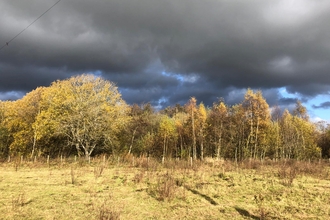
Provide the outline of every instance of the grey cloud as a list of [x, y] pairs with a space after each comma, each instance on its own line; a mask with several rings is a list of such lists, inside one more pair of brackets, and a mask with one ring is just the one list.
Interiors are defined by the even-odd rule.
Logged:
[[[148, 0], [133, 1], [129, 0], [74, 0], [61, 2], [0, 52], [0, 92], [29, 91], [40, 85], [48, 85], [53, 81], [81, 73], [98, 71], [107, 79], [115, 82], [128, 102], [146, 102], [157, 103], [162, 99], [164, 104], [184, 104], [192, 95], [209, 106], [221, 96], [231, 105], [241, 101], [246, 88], [261, 89], [270, 105], [289, 105], [296, 101], [282, 97], [277, 90], [286, 86], [288, 93], [300, 94], [304, 100], [330, 91], [329, 63], [330, 55], [329, 45], [330, 29], [330, 1], [289, 1], [237, 0], [233, 1], [217, 0], [164, 0], [160, 1]], [[51, 5], [50, 1], [33, 0], [29, 1], [0, 1], [0, 45], [5, 42], [24, 28]], [[188, 78], [194, 76], [197, 80], [189, 82], [180, 80], [178, 76]]]
[[329, 109], [330, 107], [330, 102], [328, 101], [326, 102], [324, 102], [319, 105], [313, 105], [312, 107], [315, 109], [321, 109], [319, 108], [324, 109]]
[[290, 105], [294, 105], [298, 100], [297, 98], [283, 98], [283, 97], [279, 99], [279, 104], [282, 105], [286, 106]]
[[24, 95], [24, 92], [14, 91], [10, 91], [6, 92], [0, 92], [0, 100], [16, 100], [20, 98]]

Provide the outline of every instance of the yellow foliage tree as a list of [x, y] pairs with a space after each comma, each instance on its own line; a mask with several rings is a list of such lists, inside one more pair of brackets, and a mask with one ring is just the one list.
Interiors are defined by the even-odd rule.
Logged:
[[[187, 104], [186, 105], [186, 110], [187, 112], [190, 116], [191, 123], [192, 145], [192, 155], [193, 159], [197, 160], [197, 155], [196, 138], [195, 120], [197, 109], [197, 101], [195, 97], [191, 97]], [[190, 148], [189, 150], [189, 156], [190, 154]]]
[[115, 144], [116, 140], [116, 135], [126, 123], [128, 119], [127, 113], [128, 109], [126, 103], [122, 100], [121, 96], [116, 87], [113, 83], [96, 76], [88, 74], [83, 74], [66, 80], [54, 82], [51, 86], [44, 91], [41, 104], [41, 111], [34, 126], [40, 128], [40, 133], [39, 138], [52, 136], [56, 135], [66, 137], [68, 145], [75, 146], [79, 156], [82, 151], [86, 158], [90, 156], [96, 146], [100, 146], [106, 142], [110, 144]]
[[163, 115], [161, 118], [159, 126], [159, 132], [160, 134], [163, 138], [163, 150], [162, 161], [164, 162], [168, 149], [168, 143], [171, 138], [176, 138], [176, 132], [175, 123], [174, 119], [171, 118], [166, 115]]
[[185, 157], [184, 143], [183, 138], [185, 134], [185, 124], [187, 123], [189, 116], [187, 113], [183, 112], [179, 112], [175, 114], [174, 117], [176, 129], [178, 135], [180, 148], [180, 156], [182, 159], [184, 155]]
[[250, 157], [257, 158], [258, 154], [264, 155], [266, 140], [266, 136], [267, 132], [270, 122], [270, 112], [268, 104], [262, 95], [262, 91], [258, 91], [255, 93], [250, 89], [248, 89], [244, 97], [243, 106], [245, 110], [245, 115], [249, 126], [249, 130], [247, 139], [246, 144], [248, 150], [249, 148]]
[[207, 111], [203, 103], [201, 103], [198, 108], [197, 115], [197, 119], [198, 129], [198, 135], [200, 146], [200, 159], [203, 160], [204, 158], [204, 143], [205, 135], [205, 130], [207, 126], [206, 119], [207, 121]]
[[212, 142], [214, 143], [215, 147], [216, 147], [215, 152], [217, 159], [220, 159], [221, 155], [221, 151], [223, 144], [224, 135], [226, 130], [226, 128], [224, 127], [228, 120], [228, 111], [227, 106], [223, 103], [225, 102], [220, 102], [219, 104], [215, 103], [213, 105], [212, 110], [210, 114], [209, 121], [211, 128], [211, 133], [214, 138]]
[[37, 150], [39, 155], [41, 152], [37, 148], [38, 131], [38, 127], [34, 126], [33, 125], [37, 117], [40, 113], [40, 108], [39, 104], [41, 99], [42, 94], [45, 88], [44, 87], [40, 87], [36, 89], [25, 95], [22, 99], [15, 101], [7, 103], [6, 116], [6, 125], [10, 132], [13, 137], [13, 141], [10, 146], [10, 150], [11, 154], [29, 154], [32, 158]]
[[6, 117], [7, 107], [9, 102], [5, 101], [0, 101], [0, 157], [7, 157], [9, 154], [9, 148], [11, 141], [11, 135], [10, 135], [8, 127], [6, 125]]
[[[321, 148], [318, 147], [316, 141], [316, 129], [315, 125], [308, 121], [308, 116], [306, 112], [298, 114], [294, 113], [296, 115], [291, 115], [288, 110], [285, 110], [282, 117], [280, 122], [281, 132], [282, 145], [281, 152], [281, 158], [292, 158], [299, 159], [316, 158], [321, 157]], [[300, 108], [304, 109], [304, 107], [300, 104]]]

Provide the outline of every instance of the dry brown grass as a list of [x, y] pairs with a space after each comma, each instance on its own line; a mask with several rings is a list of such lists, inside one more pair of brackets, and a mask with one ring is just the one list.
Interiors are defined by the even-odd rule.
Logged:
[[149, 158], [133, 158], [127, 158], [119, 161], [115, 158], [107, 158], [92, 159], [90, 164], [85, 161], [76, 160], [72, 158], [52, 160], [48, 164], [43, 160], [19, 162], [19, 167], [13, 158], [10, 163], [0, 163], [0, 189], [1, 193], [0, 202], [1, 219], [330, 219], [330, 209], [328, 205], [330, 194], [329, 164], [291, 161], [273, 162], [247, 161], [237, 164], [230, 161], [224, 161], [217, 163], [208, 163], [194, 162], [191, 166], [190, 161], [167, 160], [163, 166], [159, 161]]

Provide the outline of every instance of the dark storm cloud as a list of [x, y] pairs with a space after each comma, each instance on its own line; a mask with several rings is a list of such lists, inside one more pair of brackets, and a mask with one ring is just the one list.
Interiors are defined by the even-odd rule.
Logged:
[[330, 102], [328, 101], [326, 102], [324, 102], [319, 105], [313, 105], [312, 107], [315, 109], [321, 109], [319, 108], [324, 109], [329, 109], [330, 107]]
[[178, 86], [179, 84], [178, 80], [174, 77], [166, 76], [160, 73], [154, 72], [144, 72], [142, 73], [116, 73], [112, 74], [107, 78], [110, 80], [116, 82], [117, 86], [120, 86], [125, 88], [136, 89], [146, 89], [156, 87], [162, 88], [160, 89], [165, 90], [171, 86], [172, 87]]
[[[327, 23], [330, 19], [330, 2], [323, 0], [318, 1], [306, 0], [278, 0], [274, 1], [254, 0], [179, 0], [141, 0], [137, 1], [127, 0], [75, 0], [67, 1], [63, 0], [11, 43], [0, 51], [0, 92], [9, 96], [8, 92], [15, 91], [27, 92], [39, 86], [48, 85], [53, 81], [81, 73], [101, 73], [103, 77], [115, 82], [128, 102], [146, 102], [167, 104], [186, 103], [192, 95], [209, 106], [222, 97], [231, 105], [242, 100], [246, 88], [261, 89], [270, 106], [277, 105], [290, 105], [297, 100], [283, 98], [277, 89], [285, 87], [289, 93], [298, 94], [307, 100], [319, 94], [328, 94], [330, 90], [330, 79], [329, 75], [330, 63], [330, 27]], [[7, 1], [0, 1], [0, 46], [6, 42], [26, 27], [53, 4], [56, 0]]]
[[[4, 65], [0, 63], [1, 77], [0, 92], [13, 91], [21, 91], [28, 92], [40, 86], [49, 86], [51, 82], [49, 79], [53, 77], [56, 79], [64, 79], [70, 77], [70, 76], [65, 69], [52, 69], [48, 67], [27, 65], [23, 66]], [[73, 74], [75, 73], [70, 73]]]
[[280, 98], [279, 101], [279, 105], [283, 105], [286, 106], [290, 105], [294, 105], [298, 100], [297, 98]]

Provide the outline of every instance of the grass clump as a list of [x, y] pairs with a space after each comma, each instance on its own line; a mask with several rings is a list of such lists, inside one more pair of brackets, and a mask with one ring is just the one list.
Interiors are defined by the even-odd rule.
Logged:
[[26, 197], [24, 191], [23, 193], [19, 193], [17, 196], [13, 196], [12, 201], [12, 208], [14, 211], [21, 207], [23, 207], [26, 203]]
[[162, 174], [160, 175], [157, 180], [157, 183], [150, 187], [149, 192], [151, 195], [157, 198], [157, 200], [162, 201], [171, 201], [175, 198], [178, 186], [177, 185], [178, 181], [176, 181], [174, 177], [169, 173], [167, 172], [168, 173]]
[[105, 200], [101, 206], [99, 208], [97, 219], [102, 220], [120, 220], [121, 218], [120, 219], [121, 214], [119, 210], [114, 207], [109, 200]]
[[281, 181], [281, 184], [289, 187], [293, 185], [293, 182], [297, 175], [298, 171], [296, 167], [295, 166], [281, 165], [278, 171], [278, 176]]
[[99, 179], [97, 178], [101, 177], [102, 174], [105, 168], [105, 167], [103, 164], [95, 167], [94, 168], [94, 175], [95, 179]]
[[260, 220], [265, 220], [269, 213], [266, 210], [264, 203], [265, 198], [260, 192], [259, 194], [254, 196], [254, 200], [257, 205], [260, 218]]

